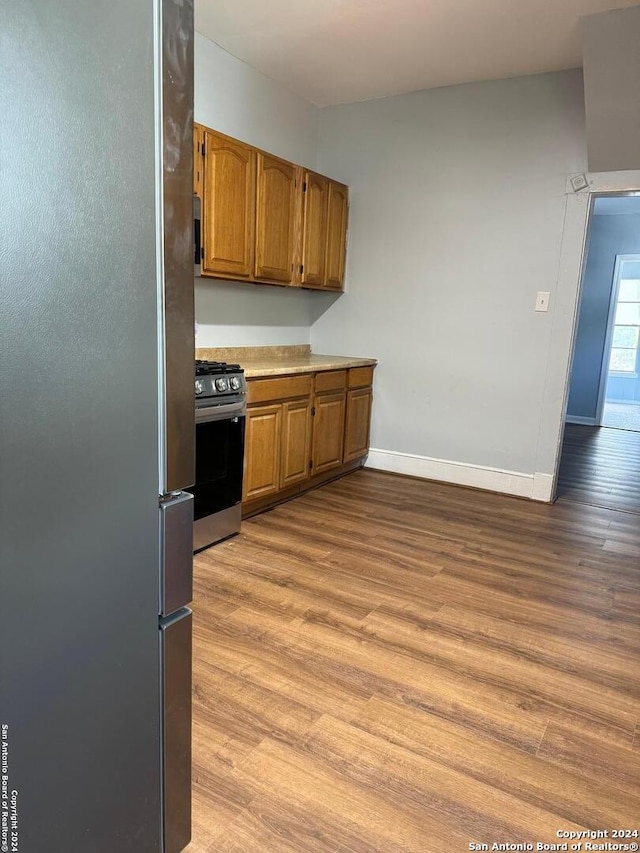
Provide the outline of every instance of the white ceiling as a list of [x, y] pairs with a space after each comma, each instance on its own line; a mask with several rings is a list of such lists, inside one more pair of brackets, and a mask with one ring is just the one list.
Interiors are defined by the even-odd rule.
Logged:
[[581, 63], [580, 16], [639, 4], [637, 0], [195, 0], [197, 30], [232, 54], [318, 106], [362, 100], [440, 86], [579, 67]]

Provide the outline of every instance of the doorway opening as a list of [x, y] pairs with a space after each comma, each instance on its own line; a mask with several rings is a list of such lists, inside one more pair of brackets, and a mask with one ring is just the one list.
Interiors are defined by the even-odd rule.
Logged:
[[640, 514], [640, 483], [637, 473], [640, 468], [640, 196], [615, 194], [594, 197], [590, 209], [572, 366], [570, 375], [566, 422], [561, 453], [557, 493], [558, 500], [571, 500]]

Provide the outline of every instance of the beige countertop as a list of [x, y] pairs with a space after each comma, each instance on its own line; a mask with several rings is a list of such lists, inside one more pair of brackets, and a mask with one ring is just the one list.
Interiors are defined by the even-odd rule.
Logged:
[[196, 359], [217, 360], [241, 364], [248, 379], [264, 377], [343, 369], [376, 365], [378, 360], [370, 358], [356, 358], [312, 353], [310, 345], [228, 348], [196, 348]]

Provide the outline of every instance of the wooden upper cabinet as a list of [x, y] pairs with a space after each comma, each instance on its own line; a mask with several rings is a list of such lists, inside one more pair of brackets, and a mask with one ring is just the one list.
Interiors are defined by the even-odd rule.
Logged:
[[305, 171], [303, 179], [303, 224], [301, 285], [323, 287], [325, 283], [327, 224], [327, 208], [328, 180], [316, 173]]
[[325, 286], [330, 289], [339, 290], [343, 288], [345, 260], [347, 224], [348, 198], [348, 190], [346, 186], [329, 180], [328, 192], [327, 236], [326, 251]]
[[252, 282], [282, 284], [314, 289], [343, 290], [349, 187], [201, 125], [194, 124], [194, 192], [201, 200], [202, 275], [232, 280], [243, 279]]
[[294, 257], [294, 224], [296, 205], [296, 167], [290, 163], [261, 152], [257, 153], [256, 205], [256, 242], [255, 277], [286, 283], [292, 281]]
[[255, 209], [255, 150], [249, 146], [206, 129], [203, 133], [205, 146], [202, 219], [204, 254], [202, 268], [205, 273], [223, 274], [227, 277], [250, 277], [253, 272]]

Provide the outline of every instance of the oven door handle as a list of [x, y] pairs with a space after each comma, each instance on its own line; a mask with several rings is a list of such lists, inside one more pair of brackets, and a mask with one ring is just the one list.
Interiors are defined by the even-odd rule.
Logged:
[[225, 403], [218, 405], [204, 406], [196, 408], [195, 417], [196, 424], [230, 419], [240, 417], [244, 417], [246, 413], [246, 402], [243, 400], [230, 403]]

